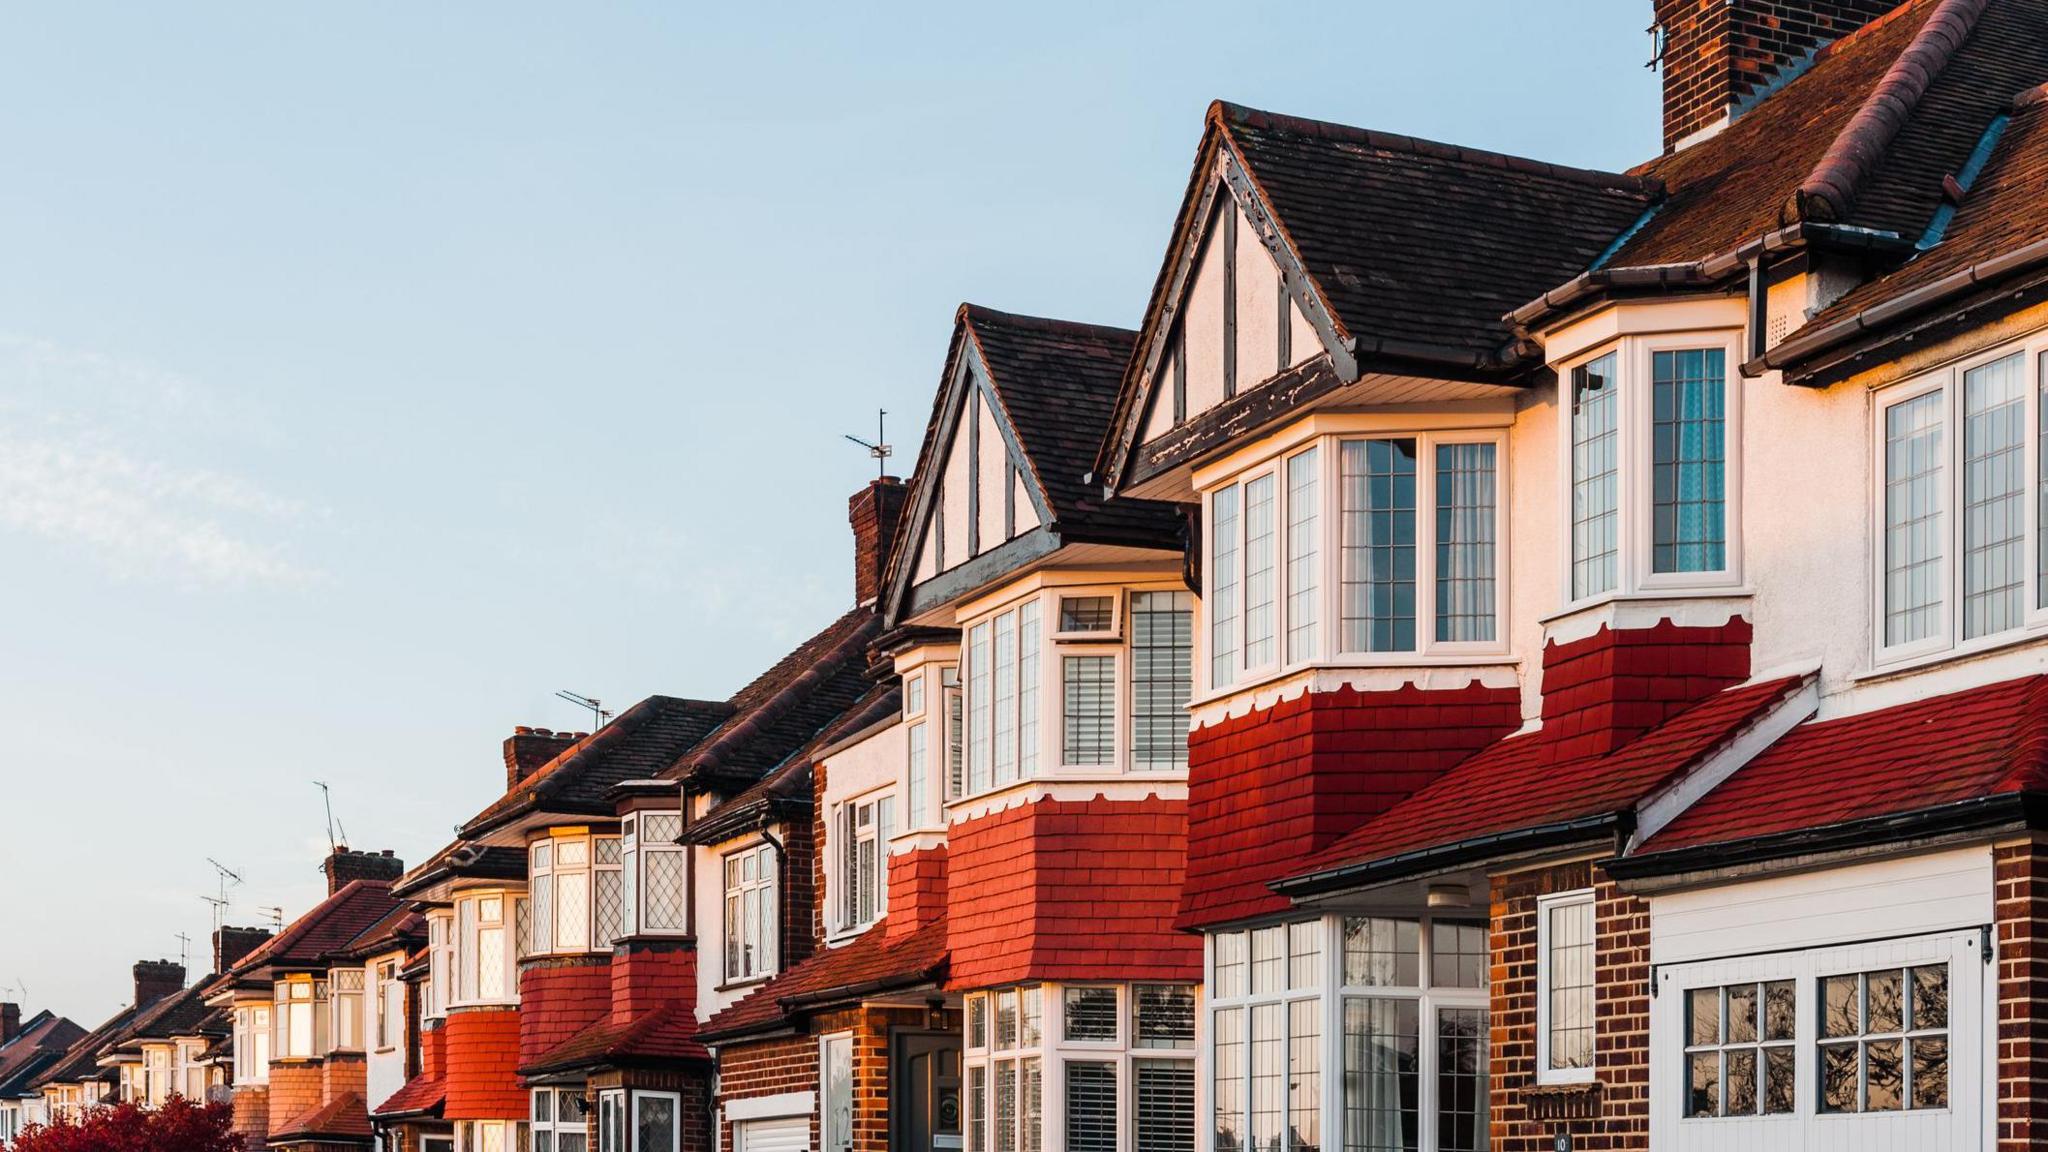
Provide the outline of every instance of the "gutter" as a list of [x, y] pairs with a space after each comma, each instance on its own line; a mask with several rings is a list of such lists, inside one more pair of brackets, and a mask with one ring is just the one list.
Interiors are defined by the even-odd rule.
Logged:
[[1490, 834], [1443, 845], [1276, 880], [1267, 886], [1278, 894], [1295, 899], [1410, 878], [1417, 875], [1484, 861], [1512, 853], [1597, 841], [1621, 828], [1628, 814], [1609, 812], [1562, 822]]

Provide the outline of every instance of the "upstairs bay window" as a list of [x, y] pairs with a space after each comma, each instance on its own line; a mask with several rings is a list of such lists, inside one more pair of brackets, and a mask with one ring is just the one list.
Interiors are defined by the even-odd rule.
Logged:
[[455, 977], [450, 1006], [474, 1004], [516, 1004], [517, 994], [513, 893], [494, 891], [458, 896], [455, 902], [455, 936], [453, 958]]
[[673, 935], [687, 931], [685, 890], [688, 882], [688, 848], [677, 843], [683, 828], [680, 812], [644, 811], [627, 815], [622, 822], [620, 844], [619, 935]]
[[307, 1059], [326, 1054], [328, 1007], [328, 982], [307, 976], [278, 981], [274, 986], [273, 1019], [276, 1029], [272, 1050], [277, 1059]]
[[387, 1051], [395, 1048], [404, 1042], [406, 1021], [404, 1002], [405, 986], [398, 976], [399, 964], [395, 959], [378, 964], [374, 970], [375, 1010], [374, 1042], [378, 1051]]
[[530, 846], [529, 879], [532, 919], [528, 954], [573, 953], [610, 950], [613, 940], [623, 933], [620, 837], [579, 835], [551, 836]]
[[428, 914], [427, 923], [429, 965], [422, 1016], [428, 1019], [442, 1018], [452, 997], [454, 965], [454, 918], [451, 910], [438, 909]]
[[1631, 337], [1561, 373], [1568, 552], [1565, 558], [1565, 599], [1572, 604], [1657, 589], [1714, 589], [1738, 586], [1738, 461], [1740, 393], [1730, 374], [1734, 347], [1727, 339], [1694, 337]]
[[358, 1051], [362, 1050], [362, 1030], [364, 994], [364, 971], [360, 968], [339, 968], [332, 972], [332, 1023], [329, 1030], [333, 1048], [337, 1050]]
[[1395, 657], [1445, 657], [1501, 651], [1506, 559], [1499, 513], [1504, 442], [1496, 432], [1406, 432], [1396, 435], [1323, 437], [1208, 492], [1209, 525], [1205, 577], [1207, 664], [1212, 692], [1312, 663], [1384, 663]]
[[840, 930], [851, 933], [866, 928], [886, 915], [887, 891], [887, 844], [893, 832], [893, 796], [884, 795], [859, 798], [839, 805], [827, 837], [838, 841], [836, 885], [837, 919]]
[[2048, 379], [2048, 352], [2037, 347], [1999, 350], [1878, 394], [1872, 435], [1877, 476], [1874, 652], [1879, 663], [1981, 648], [2048, 629], [2048, 479], [2041, 462], [2048, 435], [2048, 406], [2042, 403], [2043, 382]]

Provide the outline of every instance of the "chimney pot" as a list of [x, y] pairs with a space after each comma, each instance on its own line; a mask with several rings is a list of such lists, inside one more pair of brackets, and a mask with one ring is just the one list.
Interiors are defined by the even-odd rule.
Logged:
[[521, 780], [565, 750], [575, 742], [576, 737], [566, 732], [558, 733], [549, 729], [526, 726], [517, 726], [513, 735], [504, 740], [503, 753], [507, 777], [506, 789], [516, 788]]
[[214, 935], [214, 973], [225, 973], [268, 939], [271, 934], [267, 929], [249, 927], [236, 927], [223, 925]]
[[357, 880], [395, 881], [404, 873], [402, 862], [388, 852], [355, 851], [342, 846], [329, 856], [322, 867], [328, 878], [328, 894], [332, 895], [351, 882]]
[[139, 1009], [153, 1004], [164, 997], [181, 991], [184, 986], [185, 970], [182, 964], [161, 960], [151, 961], [145, 960], [136, 962], [132, 970], [134, 985], [134, 1006]]
[[20, 1005], [13, 1002], [0, 1002], [0, 1045], [4, 1045], [20, 1033]]
[[1904, 0], [1653, 0], [1654, 19], [1662, 37], [1661, 56], [1665, 152], [1675, 151], [1680, 143], [1725, 122], [1786, 70], [1820, 46], [1846, 35], [1899, 6]]

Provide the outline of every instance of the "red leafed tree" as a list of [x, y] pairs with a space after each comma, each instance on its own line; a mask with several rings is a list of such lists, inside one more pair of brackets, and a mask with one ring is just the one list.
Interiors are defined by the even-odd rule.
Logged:
[[227, 1103], [200, 1104], [175, 1095], [159, 1109], [146, 1110], [133, 1103], [91, 1109], [78, 1119], [64, 1117], [46, 1125], [31, 1125], [18, 1135], [9, 1152], [241, 1152], [241, 1139], [231, 1131], [232, 1109]]

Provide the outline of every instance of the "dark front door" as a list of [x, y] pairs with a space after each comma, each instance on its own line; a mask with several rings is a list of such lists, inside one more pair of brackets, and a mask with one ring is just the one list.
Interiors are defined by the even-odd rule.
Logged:
[[961, 1038], [953, 1033], [899, 1032], [894, 1034], [893, 1080], [890, 1104], [891, 1152], [958, 1152], [962, 1147]]

